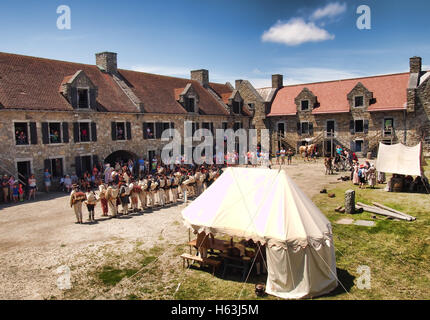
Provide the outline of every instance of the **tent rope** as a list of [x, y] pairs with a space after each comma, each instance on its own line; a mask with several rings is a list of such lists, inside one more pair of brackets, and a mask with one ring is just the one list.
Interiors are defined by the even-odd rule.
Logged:
[[315, 250], [321, 259], [326, 265], [328, 268], [328, 269], [340, 284], [346, 293], [355, 299], [356, 299], [352, 294], [348, 292], [348, 291], [343, 284], [339, 279], [335, 273], [334, 274], [330, 267], [324, 259], [319, 253], [318, 250]]

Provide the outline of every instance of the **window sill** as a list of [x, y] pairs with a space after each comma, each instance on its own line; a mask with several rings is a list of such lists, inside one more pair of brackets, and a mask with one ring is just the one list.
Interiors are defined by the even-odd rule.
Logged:
[[45, 145], [54, 146], [63, 146], [67, 144], [64, 143], [49, 143]]

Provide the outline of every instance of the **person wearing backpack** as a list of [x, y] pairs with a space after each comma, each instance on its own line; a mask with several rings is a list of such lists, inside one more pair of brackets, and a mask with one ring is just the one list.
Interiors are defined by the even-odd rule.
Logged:
[[366, 182], [365, 173], [365, 168], [363, 164], [361, 165], [360, 166], [360, 167], [358, 171], [359, 183], [359, 187], [360, 189], [363, 188]]

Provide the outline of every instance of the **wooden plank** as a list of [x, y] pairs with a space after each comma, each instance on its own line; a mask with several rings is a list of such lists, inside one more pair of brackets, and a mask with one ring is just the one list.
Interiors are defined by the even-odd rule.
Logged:
[[378, 214], [391, 217], [396, 218], [403, 220], [409, 220], [410, 219], [402, 215], [379, 208], [370, 206], [359, 202], [357, 202], [357, 208], [363, 208], [364, 210], [369, 212]]
[[200, 256], [192, 255], [191, 255], [187, 253], [183, 253], [181, 256], [181, 258], [189, 260], [195, 260], [193, 261], [203, 262], [203, 260]]
[[396, 213], [412, 219], [412, 220], [416, 220], [416, 217], [414, 217], [405, 213], [401, 212], [386, 206], [376, 202], [372, 202], [373, 205], [380, 208]]

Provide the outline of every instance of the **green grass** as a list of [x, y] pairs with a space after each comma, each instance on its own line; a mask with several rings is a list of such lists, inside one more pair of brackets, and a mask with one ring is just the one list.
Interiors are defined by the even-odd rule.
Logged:
[[[336, 198], [330, 198], [325, 194], [318, 194], [312, 199], [331, 222], [336, 253], [337, 274], [341, 284], [334, 292], [318, 299], [430, 299], [430, 194], [386, 193], [381, 185], [376, 189], [360, 189], [349, 182], [326, 185], [327, 192], [336, 194]], [[81, 299], [99, 297], [134, 300], [139, 299], [183, 299], [190, 300], [201, 299], [206, 300], [229, 299], [278, 299], [272, 296], [257, 298], [254, 292], [255, 283], [266, 283], [266, 276], [251, 276], [246, 283], [241, 282], [241, 273], [230, 273], [223, 279], [222, 268], [213, 276], [210, 269], [202, 268], [196, 264], [187, 269], [182, 268], [181, 254], [190, 250], [186, 243], [174, 245], [161, 245], [145, 250], [141, 250], [138, 242], [135, 249], [131, 253], [114, 254], [106, 249], [106, 258], [97, 272], [90, 272], [82, 279], [76, 282], [68, 297]], [[341, 214], [334, 211], [337, 206], [344, 205], [344, 192], [349, 189], [356, 190], [356, 200], [368, 204], [375, 201], [414, 216], [418, 219], [412, 222], [389, 220], [385, 217], [376, 215], [376, 220], [371, 218], [374, 214], [366, 212], [353, 215]], [[371, 290], [360, 290], [357, 285], [357, 279], [360, 275], [357, 268], [364, 265], [370, 267], [371, 275]], [[340, 225], [335, 222], [346, 217], [356, 220], [375, 220], [375, 227], [366, 227], [354, 225]], [[133, 275], [132, 281], [118, 282]], [[112, 294], [120, 286], [121, 290]]]
[[[331, 199], [323, 194], [317, 195], [313, 200], [332, 223], [336, 254], [337, 267], [345, 271], [354, 278], [358, 277], [357, 269], [358, 265], [368, 265], [371, 270], [371, 290], [359, 290], [354, 282], [348, 294], [340, 294], [336, 297], [327, 297], [323, 298], [394, 299], [429, 299], [430, 292], [430, 195], [424, 194], [400, 193], [386, 193], [380, 185], [378, 189], [360, 189], [349, 182], [343, 182], [327, 193], [335, 193], [337, 198]], [[376, 215], [376, 221], [370, 217], [375, 214], [365, 212], [353, 215], [339, 214], [333, 210], [338, 206], [343, 205], [344, 192], [349, 189], [356, 190], [356, 200], [370, 205], [375, 201], [418, 218], [414, 222], [389, 220], [382, 216]], [[344, 217], [352, 218], [356, 220], [374, 220], [377, 224], [373, 227], [364, 227], [353, 225], [340, 225], [335, 222]]]
[[133, 269], [117, 269], [113, 267], [109, 266], [104, 266], [100, 272], [98, 274], [98, 278], [102, 281], [104, 285], [111, 286], [113, 286], [120, 282], [124, 277], [129, 277], [136, 273], [139, 270]]

